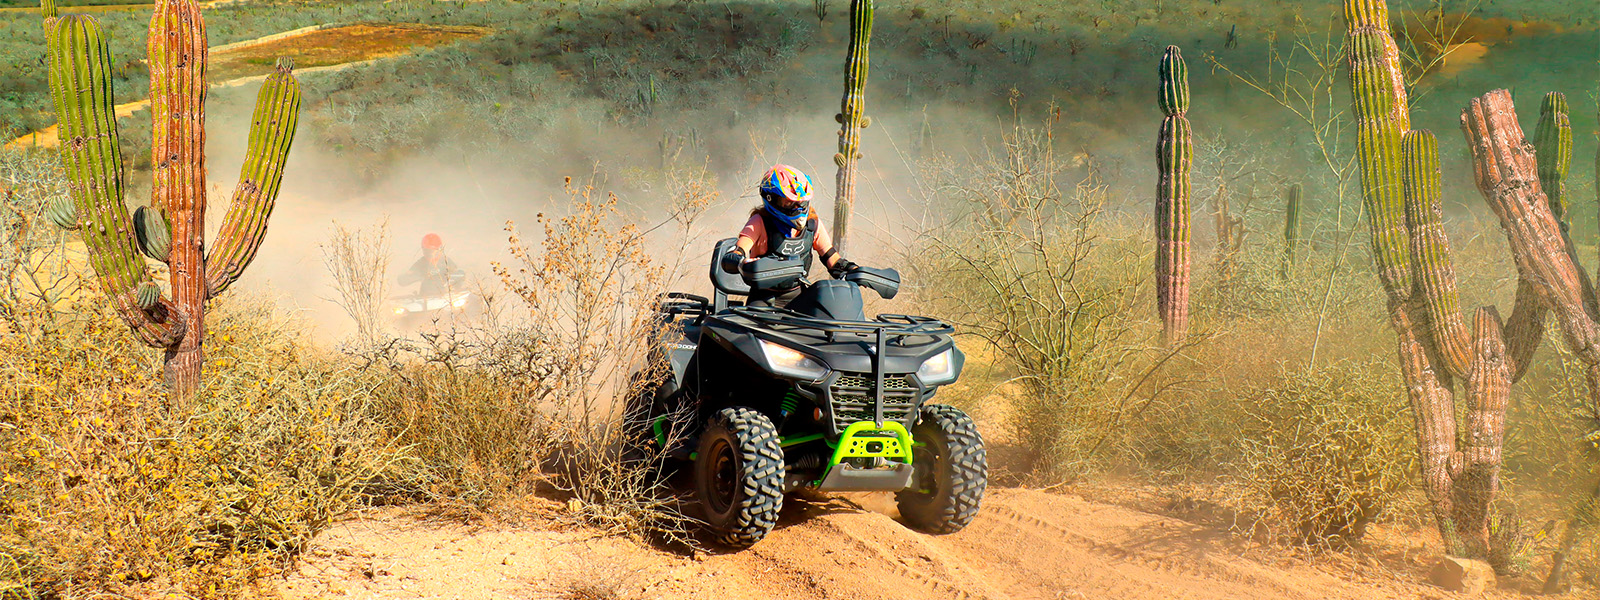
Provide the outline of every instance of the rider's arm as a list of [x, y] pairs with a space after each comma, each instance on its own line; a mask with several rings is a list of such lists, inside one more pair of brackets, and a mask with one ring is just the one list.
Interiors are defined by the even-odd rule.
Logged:
[[813, 242], [813, 248], [818, 254], [827, 268], [831, 276], [837, 279], [842, 278], [846, 273], [859, 267], [854, 263], [844, 258], [837, 250], [829, 233], [821, 224], [820, 219]]
[[842, 257], [835, 249], [833, 241], [829, 232], [823, 225], [819, 219], [816, 219], [818, 222], [815, 234], [813, 240], [813, 248], [822, 259], [825, 267], [833, 268]]
[[753, 254], [758, 243], [763, 246], [765, 245], [765, 229], [759, 215], [753, 215], [748, 221], [738, 236], [735, 247], [722, 257], [721, 267], [726, 272], [735, 274], [739, 272], [739, 266]]

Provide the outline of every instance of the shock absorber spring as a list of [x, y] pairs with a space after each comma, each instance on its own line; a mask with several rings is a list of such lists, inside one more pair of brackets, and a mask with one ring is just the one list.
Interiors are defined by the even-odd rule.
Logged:
[[789, 389], [785, 394], [780, 404], [780, 416], [785, 418], [797, 410], [801, 398], [793, 389]]

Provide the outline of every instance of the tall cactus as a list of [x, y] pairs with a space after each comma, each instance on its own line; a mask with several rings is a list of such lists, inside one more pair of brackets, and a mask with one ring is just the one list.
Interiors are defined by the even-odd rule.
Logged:
[[1155, 264], [1158, 308], [1163, 324], [1163, 342], [1168, 345], [1180, 343], [1187, 335], [1189, 308], [1190, 258], [1190, 191], [1193, 150], [1191, 126], [1185, 115], [1189, 107], [1189, 95], [1186, 66], [1178, 46], [1168, 46], [1160, 64], [1160, 87], [1158, 102], [1165, 117], [1158, 133], [1157, 158], [1159, 172], [1155, 220], [1158, 245]]
[[[209, 256], [205, 255], [205, 219], [204, 112], [207, 47], [203, 20], [195, 0], [159, 0], [149, 30], [154, 167], [151, 208], [143, 208], [131, 217], [124, 202], [122, 166], [111, 94], [109, 49], [95, 19], [78, 14], [58, 17], [50, 40], [50, 83], [62, 131], [61, 155], [70, 183], [73, 210], [59, 220], [78, 225], [101, 285], [127, 323], [145, 343], [165, 350], [165, 373], [176, 400], [186, 402], [198, 388], [202, 368], [205, 302], [234, 282], [260, 246], [275, 199], [296, 125], [300, 90], [285, 61], [264, 84], [254, 113], [245, 165], [220, 237]], [[172, 300], [163, 299], [139, 252], [170, 266]]]
[[868, 51], [874, 11], [872, 0], [851, 0], [851, 27], [849, 47], [845, 64], [845, 80], [841, 111], [835, 118], [839, 123], [839, 149], [834, 158], [838, 171], [836, 182], [837, 192], [833, 229], [834, 244], [842, 253], [845, 249], [855, 197], [858, 160], [862, 157], [860, 149], [861, 131], [870, 125], [870, 118], [865, 115], [865, 86], [868, 76], [869, 58]]
[[1281, 267], [1281, 277], [1286, 280], [1292, 277], [1294, 270], [1298, 266], [1299, 252], [1299, 247], [1302, 240], [1302, 203], [1303, 189], [1300, 184], [1293, 184], [1286, 189], [1285, 197], [1284, 255]]
[[[1529, 285], [1521, 286], [1510, 322], [1503, 324], [1494, 307], [1478, 308], [1469, 324], [1462, 314], [1448, 239], [1443, 230], [1438, 143], [1430, 132], [1412, 131], [1397, 47], [1389, 32], [1387, 4], [1382, 0], [1343, 0], [1348, 29], [1349, 63], [1357, 131], [1357, 156], [1374, 257], [1388, 301], [1391, 323], [1399, 338], [1398, 353], [1416, 428], [1424, 489], [1448, 552], [1483, 556], [1489, 554], [1489, 510], [1496, 494], [1504, 439], [1504, 418], [1511, 383], [1525, 370], [1526, 359], [1538, 345], [1543, 315]], [[1457, 428], [1458, 384], [1465, 423], [1462, 432]]]

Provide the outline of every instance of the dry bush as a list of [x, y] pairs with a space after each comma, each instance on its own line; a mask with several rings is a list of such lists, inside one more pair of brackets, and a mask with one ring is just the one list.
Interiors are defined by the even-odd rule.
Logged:
[[927, 299], [963, 333], [980, 338], [1019, 385], [1008, 396], [1007, 413], [1015, 441], [1033, 455], [1039, 476], [1057, 480], [1082, 471], [1099, 453], [1125, 442], [1129, 428], [1173, 382], [1156, 375], [1183, 347], [1167, 350], [1152, 346], [1149, 304], [1149, 240], [1142, 227], [1104, 213], [1109, 191], [1090, 175], [1074, 174], [1056, 156], [1051, 118], [1039, 129], [1017, 122], [1003, 134], [1001, 148], [976, 165], [941, 162], [934, 166], [935, 195], [953, 200], [945, 220], [922, 234], [925, 251], [915, 253], [915, 268], [940, 284]]
[[0, 564], [18, 564], [17, 578], [40, 594], [71, 597], [98, 592], [129, 593], [177, 588], [201, 597], [233, 597], [251, 593], [255, 577], [274, 571], [282, 557], [299, 549], [333, 517], [371, 500], [367, 493], [416, 479], [411, 464], [373, 420], [371, 391], [355, 373], [300, 346], [301, 331], [283, 315], [263, 307], [218, 304], [208, 349], [207, 383], [191, 415], [166, 411], [157, 355], [128, 339], [125, 326], [104, 306], [86, 302], [59, 327], [38, 336], [0, 336], [0, 558]]
[[76, 597], [103, 593], [137, 595], [179, 590], [200, 598], [253, 595], [254, 579], [275, 569], [337, 514], [420, 486], [420, 474], [375, 420], [371, 381], [340, 360], [303, 345], [304, 328], [259, 300], [215, 302], [207, 346], [206, 384], [192, 412], [169, 412], [157, 353], [135, 342], [95, 288], [81, 254], [41, 213], [44, 203], [65, 193], [53, 154], [0, 152], [0, 181], [10, 192], [0, 225], [0, 271], [6, 327], [0, 328], [0, 597]]
[[[508, 224], [512, 260], [494, 265], [494, 271], [515, 300], [495, 322], [387, 342], [362, 356], [383, 404], [383, 419], [397, 438], [430, 467], [433, 493], [489, 509], [503, 500], [553, 487], [567, 497], [570, 517], [609, 532], [685, 540], [686, 522], [670, 496], [662, 495], [661, 455], [638, 461], [624, 460], [620, 423], [624, 397], [654, 388], [664, 373], [637, 372], [662, 329], [653, 307], [671, 266], [647, 251], [642, 231], [618, 218], [616, 197], [595, 198], [594, 188], [569, 182], [568, 215], [540, 218], [543, 233], [537, 245], [529, 244], [513, 224]], [[672, 211], [671, 220], [688, 229], [701, 209], [691, 205], [705, 200], [704, 186], [684, 185], [681, 201], [690, 204]]]
[[[545, 233], [541, 252], [534, 252], [509, 223], [512, 262], [495, 264], [493, 269], [513, 295], [524, 303], [528, 318], [518, 327], [514, 343], [498, 349], [519, 359], [494, 365], [521, 383], [525, 400], [548, 411], [547, 443], [552, 444], [558, 486], [572, 496], [569, 505], [580, 519], [616, 533], [665, 535], [674, 540], [686, 540], [684, 518], [678, 514], [671, 499], [659, 495], [660, 474], [647, 466], [665, 457], [654, 457], [639, 464], [624, 459], [622, 422], [625, 398], [654, 389], [667, 372], [635, 372], [646, 364], [646, 354], [660, 343], [664, 324], [654, 310], [669, 273], [669, 266], [653, 258], [637, 225], [617, 223], [615, 195], [597, 201], [592, 185], [575, 185], [566, 180], [572, 212], [559, 219], [540, 216]], [[679, 222], [682, 227], [692, 226], [692, 214]], [[679, 196], [687, 198], [703, 197], [690, 192]]]
[[1234, 424], [1239, 430], [1240, 456], [1232, 469], [1231, 486], [1237, 490], [1245, 508], [1257, 516], [1247, 529], [1263, 528], [1279, 537], [1308, 542], [1340, 542], [1362, 537], [1368, 525], [1389, 515], [1397, 507], [1404, 508], [1404, 495], [1416, 473], [1416, 455], [1408, 415], [1399, 384], [1387, 362], [1350, 361], [1306, 372], [1284, 372], [1278, 384], [1246, 395], [1242, 401], [1245, 419]]

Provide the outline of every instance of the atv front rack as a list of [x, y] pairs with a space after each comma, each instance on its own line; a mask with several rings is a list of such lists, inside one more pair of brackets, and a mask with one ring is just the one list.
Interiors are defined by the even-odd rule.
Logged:
[[897, 339], [911, 337], [949, 335], [954, 333], [954, 327], [938, 319], [920, 316], [892, 314], [877, 315], [872, 321], [842, 321], [812, 317], [784, 308], [752, 306], [734, 306], [726, 311], [778, 331], [812, 330], [829, 334], [864, 334]]

